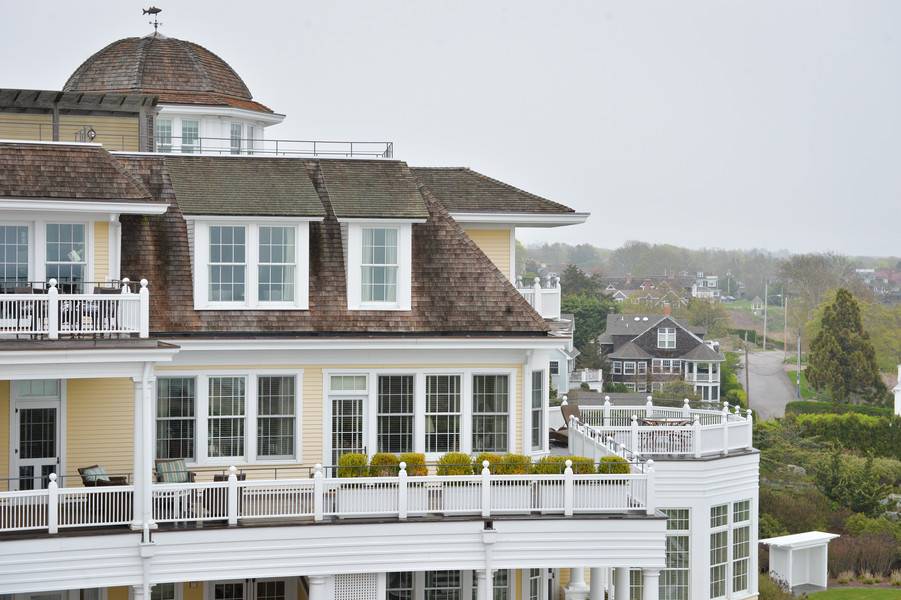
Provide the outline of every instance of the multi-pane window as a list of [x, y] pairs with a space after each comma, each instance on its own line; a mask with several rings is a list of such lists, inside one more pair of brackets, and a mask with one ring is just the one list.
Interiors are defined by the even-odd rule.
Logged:
[[231, 123], [230, 128], [230, 150], [231, 154], [241, 154], [242, 136], [242, 125], [239, 123]]
[[244, 600], [244, 582], [230, 582], [226, 583], [215, 583], [213, 586], [213, 600]]
[[726, 526], [728, 523], [728, 516], [729, 508], [728, 504], [724, 504], [711, 507], [710, 518], [710, 525], [711, 529]]
[[732, 577], [733, 581], [732, 592], [746, 591], [748, 588], [750, 545], [750, 526], [744, 526], [733, 529], [733, 547], [732, 545], [733, 557], [733, 573]]
[[628, 391], [632, 391], [632, 392], [636, 391], [636, 386], [634, 382], [627, 382], [623, 384], [627, 389]]
[[623, 363], [623, 375], [634, 375], [636, 372], [636, 363], [632, 361], [628, 361]]
[[245, 298], [245, 271], [246, 267], [245, 238], [245, 226], [209, 226], [209, 300], [215, 302], [243, 302]]
[[208, 409], [208, 454], [209, 458], [243, 457], [245, 453], [245, 415], [246, 381], [244, 377], [209, 377]]
[[713, 532], [710, 536], [710, 598], [719, 598], [726, 595], [726, 578], [727, 558], [728, 530]]
[[48, 280], [54, 278], [59, 282], [61, 291], [81, 292], [81, 286], [84, 281], [87, 261], [85, 224], [48, 224], [46, 230], [46, 275]]
[[167, 153], [172, 151], [172, 121], [168, 119], [160, 119], [155, 121], [154, 125], [155, 129], [155, 135], [157, 152]]
[[660, 600], [689, 600], [689, 594], [689, 509], [665, 509], [661, 511], [667, 516], [666, 559], [666, 568], [660, 572]]
[[370, 302], [392, 303], [397, 302], [398, 243], [398, 230], [394, 228], [363, 228], [362, 233], [361, 289], [363, 303]]
[[643, 580], [642, 571], [639, 569], [632, 569], [630, 572], [630, 592], [629, 596], [630, 600], [642, 600], [643, 594]]
[[295, 378], [291, 376], [260, 376], [257, 380], [257, 457], [262, 458], [292, 458], [295, 453], [295, 410], [296, 405], [295, 392]]
[[472, 452], [506, 452], [508, 448], [509, 394], [509, 378], [505, 375], [474, 375], [473, 380], [472, 401], [473, 405], [472, 424], [473, 437], [472, 444]]
[[332, 399], [332, 464], [337, 465], [340, 456], [346, 453], [361, 453], [365, 451], [363, 443], [363, 398], [351, 398], [339, 397]]
[[550, 361], [550, 375], [559, 375], [559, 362], [557, 361]]
[[671, 327], [660, 327], [657, 332], [658, 336], [657, 347], [663, 349], [674, 349], [676, 346], [676, 329]]
[[454, 570], [445, 570], [443, 571], [426, 571], [424, 575], [424, 600], [462, 600], [461, 593], [461, 575], [460, 571]]
[[493, 584], [493, 596], [492, 600], [509, 600], [512, 596], [511, 589], [511, 582], [510, 571], [505, 569], [494, 571]]
[[151, 600], [176, 600], [176, 583], [161, 583], [153, 586], [151, 590]]
[[288, 600], [286, 580], [271, 580], [269, 581], [256, 581], [256, 589], [255, 600]]
[[542, 577], [542, 573], [541, 569], [536, 569], [529, 569], [528, 580], [528, 600], [543, 600]]
[[413, 451], [414, 411], [414, 377], [410, 375], [383, 375], [378, 377], [377, 404], [378, 451], [397, 453]]
[[531, 446], [533, 450], [541, 450], [543, 447], [543, 435], [544, 429], [543, 422], [544, 408], [543, 410], [544, 388], [543, 384], [544, 378], [544, 371], [532, 371], [532, 378], [531, 401]]
[[639, 392], [647, 392], [647, 383], [645, 382], [640, 382], [636, 384], [636, 391]]
[[249, 124], [247, 127], [247, 134], [246, 145], [248, 154], [253, 154], [254, 144], [255, 128]]
[[750, 500], [744, 500], [733, 504], [733, 523], [739, 523], [751, 520], [750, 519]]
[[181, 153], [194, 153], [198, 146], [199, 138], [199, 122], [195, 120], [182, 119], [181, 124]]
[[414, 600], [414, 572], [393, 572], [387, 574], [386, 591], [386, 596], [387, 600]]
[[461, 377], [457, 375], [427, 375], [426, 380], [425, 443], [426, 452], [442, 453], [458, 451], [460, 447], [461, 417]]
[[6, 225], [0, 227], [0, 280], [5, 288], [14, 288], [17, 284], [27, 282], [28, 278], [28, 227], [23, 225]]
[[612, 364], [612, 370], [613, 374], [622, 374], [622, 362], [620, 361], [612, 361], [611, 366]]
[[184, 459], [191, 462], [194, 458], [195, 446], [195, 413], [196, 399], [194, 378], [186, 377], [162, 377], [157, 380], [156, 456], [157, 459]]
[[260, 226], [259, 231], [259, 259], [258, 263], [259, 297], [259, 302], [294, 302], [296, 256], [295, 249], [295, 227], [282, 227]]
[[642, 361], [637, 363], [637, 371], [639, 375], [643, 375], [647, 373], [647, 363]]

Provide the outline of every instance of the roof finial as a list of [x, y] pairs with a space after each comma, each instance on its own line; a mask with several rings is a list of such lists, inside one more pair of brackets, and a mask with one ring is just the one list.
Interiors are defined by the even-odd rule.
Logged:
[[147, 23], [154, 25], [154, 34], [157, 34], [158, 28], [163, 23], [158, 23], [157, 15], [163, 10], [154, 6], [152, 6], [146, 9], [142, 9], [142, 15], [146, 15], [149, 14], [153, 16], [153, 21]]

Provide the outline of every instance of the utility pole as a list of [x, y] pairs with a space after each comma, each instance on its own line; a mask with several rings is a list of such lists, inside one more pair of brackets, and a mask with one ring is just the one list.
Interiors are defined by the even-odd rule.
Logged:
[[785, 361], [787, 358], [787, 345], [788, 337], [787, 339], [788, 325], [788, 305], [787, 294], [783, 283], [783, 288], [782, 292], [783, 298], [783, 318], [784, 322], [783, 339], [783, 347], [784, 353], [783, 360]]
[[744, 367], [745, 373], [745, 388], [748, 407], [749, 409], [751, 408], [750, 401], [749, 373], [749, 365], [748, 348], [747, 339], [748, 335], [746, 329], [744, 337], [744, 351], [745, 363]]
[[796, 375], [797, 397], [800, 401], [801, 397], [801, 334], [802, 330], [799, 325], [797, 340], [797, 371]]
[[768, 306], [768, 279], [765, 282], [764, 310], [763, 340], [763, 350], [766, 351], [767, 334], [768, 316], [767, 310]]

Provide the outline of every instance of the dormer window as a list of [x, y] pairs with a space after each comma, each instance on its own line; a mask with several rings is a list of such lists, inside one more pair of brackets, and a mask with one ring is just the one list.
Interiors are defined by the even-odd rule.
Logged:
[[658, 330], [658, 336], [657, 347], [660, 349], [672, 349], [676, 348], [676, 329], [671, 327], [660, 327]]
[[384, 223], [372, 222], [350, 222], [348, 226], [348, 309], [353, 310], [411, 310], [411, 252], [412, 224], [402, 222]]

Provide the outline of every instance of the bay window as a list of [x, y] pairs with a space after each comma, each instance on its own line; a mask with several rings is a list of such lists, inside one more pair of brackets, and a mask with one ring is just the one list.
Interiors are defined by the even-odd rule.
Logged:
[[457, 375], [427, 375], [426, 379], [425, 448], [428, 453], [438, 453], [455, 452], [460, 450], [461, 417], [461, 377]]
[[377, 416], [378, 438], [377, 451], [384, 452], [400, 453], [413, 451], [414, 421], [414, 397], [413, 393], [414, 377], [410, 375], [383, 375], [378, 377], [377, 406]]
[[509, 378], [505, 375], [473, 375], [472, 407], [472, 452], [508, 452], [509, 406]]
[[623, 375], [634, 375], [636, 372], [636, 363], [632, 361], [628, 361], [623, 363]]

